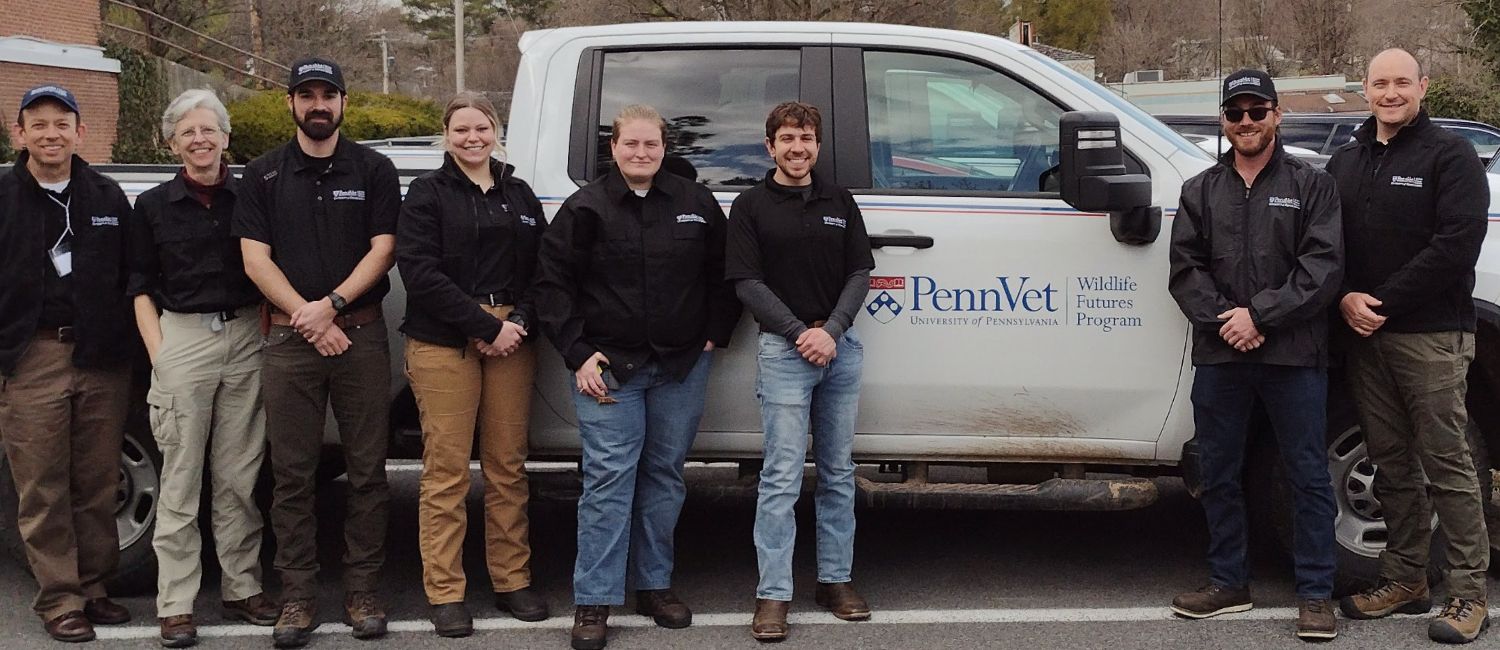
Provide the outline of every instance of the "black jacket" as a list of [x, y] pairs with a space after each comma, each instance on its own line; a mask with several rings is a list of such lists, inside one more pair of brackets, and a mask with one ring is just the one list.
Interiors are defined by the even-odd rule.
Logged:
[[[124, 227], [132, 216], [131, 205], [117, 183], [93, 170], [76, 154], [72, 160], [69, 209], [73, 240], [72, 253], [75, 344], [72, 361], [79, 368], [113, 367], [129, 360], [138, 339], [125, 290], [127, 277]], [[19, 360], [36, 335], [42, 307], [43, 276], [50, 261], [46, 252], [53, 242], [45, 241], [44, 206], [49, 200], [27, 168], [28, 152], [22, 152], [10, 173], [0, 177], [0, 375], [13, 376]]]
[[714, 196], [704, 187], [666, 171], [657, 172], [648, 196], [636, 197], [617, 170], [571, 194], [547, 229], [538, 266], [538, 311], [547, 334], [570, 368], [576, 370], [597, 350], [609, 357], [613, 374], [622, 383], [653, 358], [680, 381], [690, 372], [707, 340], [726, 348], [742, 309], [725, 274], [726, 219]]
[[1380, 331], [1406, 332], [1475, 331], [1476, 314], [1472, 296], [1477, 261], [1488, 227], [1489, 192], [1485, 172], [1472, 146], [1461, 137], [1431, 123], [1424, 110], [1385, 145], [1376, 142], [1374, 117], [1355, 132], [1354, 140], [1335, 151], [1326, 168], [1336, 178], [1342, 201], [1348, 259], [1343, 292], [1366, 292], [1384, 303], [1373, 310], [1389, 318]]
[[[1271, 158], [1249, 189], [1233, 166], [1233, 152], [1226, 153], [1220, 163], [1185, 182], [1172, 231], [1169, 289], [1193, 327], [1193, 364], [1200, 365], [1242, 362], [1308, 367], [1326, 367], [1328, 358], [1328, 307], [1338, 295], [1343, 261], [1342, 221], [1333, 177], [1282, 151], [1279, 140]], [[1260, 348], [1243, 354], [1221, 339], [1218, 315], [1235, 307], [1246, 307], [1266, 340]]]
[[[480, 307], [475, 297], [480, 247], [486, 245], [477, 236], [482, 211], [489, 209], [485, 195], [446, 154], [443, 167], [416, 178], [410, 185], [398, 221], [395, 257], [407, 296], [406, 318], [401, 330], [416, 340], [452, 347], [464, 347], [472, 338], [492, 342], [501, 330], [501, 323]], [[538, 248], [546, 224], [541, 203], [527, 184], [514, 175], [514, 167], [494, 160], [490, 168], [496, 183], [491, 193], [500, 192], [514, 217], [508, 221], [515, 264], [508, 286], [516, 306], [508, 319], [531, 331], [535, 323], [535, 293], [533, 281]]]

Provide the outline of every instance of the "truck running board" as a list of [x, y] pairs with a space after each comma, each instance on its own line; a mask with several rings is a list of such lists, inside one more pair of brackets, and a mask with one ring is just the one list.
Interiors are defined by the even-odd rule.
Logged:
[[860, 507], [989, 510], [1110, 511], [1139, 509], [1153, 504], [1160, 497], [1155, 483], [1145, 478], [1084, 479], [1052, 478], [1036, 484], [938, 483], [910, 481], [894, 482], [877, 482], [863, 476], [856, 476], [857, 502]]

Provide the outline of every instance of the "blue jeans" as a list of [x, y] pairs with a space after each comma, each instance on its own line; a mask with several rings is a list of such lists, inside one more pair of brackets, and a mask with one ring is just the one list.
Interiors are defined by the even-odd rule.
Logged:
[[686, 379], [679, 383], [656, 363], [649, 363], [611, 394], [619, 403], [600, 405], [594, 397], [574, 393], [582, 445], [583, 491], [578, 504], [577, 556], [574, 573], [574, 600], [577, 605], [623, 605], [629, 559], [629, 581], [638, 591], [670, 588], [674, 557], [674, 532], [686, 492], [682, 466], [698, 432], [712, 352], [704, 352]]
[[1247, 433], [1257, 397], [1262, 401], [1274, 429], [1282, 463], [1293, 494], [1293, 553], [1298, 597], [1305, 599], [1325, 599], [1331, 596], [1335, 562], [1334, 522], [1336, 510], [1327, 463], [1326, 440], [1327, 372], [1323, 369], [1254, 364], [1197, 365], [1192, 392], [1196, 433], [1201, 455], [1203, 479], [1202, 505], [1205, 511], [1210, 537], [1208, 556], [1213, 584], [1231, 588], [1248, 587], [1246, 511], [1241, 481], [1245, 458]]
[[790, 602], [793, 592], [792, 567], [796, 533], [795, 505], [802, 487], [810, 431], [817, 474], [816, 504], [818, 581], [824, 583], [850, 582], [855, 534], [853, 441], [860, 387], [863, 350], [856, 330], [848, 329], [838, 342], [836, 356], [825, 369], [806, 361], [792, 344], [778, 334], [759, 334], [757, 393], [761, 404], [764, 433], [764, 464], [760, 479], [754, 536], [760, 575], [756, 597]]

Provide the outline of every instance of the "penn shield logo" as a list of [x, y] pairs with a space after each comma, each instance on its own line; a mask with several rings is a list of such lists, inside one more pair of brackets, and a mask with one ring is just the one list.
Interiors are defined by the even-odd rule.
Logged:
[[870, 276], [870, 292], [878, 292], [865, 307], [866, 311], [877, 321], [884, 324], [893, 320], [904, 310], [906, 280], [905, 276]]
[[1391, 180], [1391, 186], [1397, 186], [1415, 188], [1422, 188], [1424, 185], [1424, 179], [1421, 177], [1393, 176]]

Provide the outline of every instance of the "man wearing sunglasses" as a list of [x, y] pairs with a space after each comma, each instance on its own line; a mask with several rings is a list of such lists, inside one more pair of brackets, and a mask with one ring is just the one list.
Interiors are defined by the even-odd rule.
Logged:
[[1395, 613], [1426, 614], [1433, 604], [1426, 579], [1434, 511], [1446, 534], [1448, 601], [1429, 625], [1429, 637], [1440, 642], [1463, 643], [1475, 640], [1487, 625], [1486, 590], [1489, 547], [1480, 492], [1466, 436], [1468, 415], [1465, 404], [1468, 368], [1475, 355], [1476, 312], [1472, 296], [1476, 263], [1486, 234], [1489, 193], [1484, 171], [1475, 151], [1464, 139], [1431, 123], [1421, 105], [1428, 83], [1417, 60], [1404, 50], [1387, 50], [1372, 58], [1363, 87], [1374, 114], [1329, 161], [1328, 170], [1338, 181], [1348, 242], [1349, 263], [1340, 302], [1349, 381], [1370, 455], [1378, 468], [1375, 481], [1390, 536], [1380, 558], [1380, 582], [1370, 589], [1342, 600], [1341, 607], [1349, 618], [1370, 619]]
[[1247, 520], [1241, 480], [1250, 421], [1257, 399], [1265, 406], [1294, 498], [1294, 560], [1300, 609], [1295, 634], [1305, 640], [1327, 640], [1338, 634], [1331, 598], [1335, 566], [1334, 503], [1324, 448], [1328, 353], [1326, 310], [1338, 296], [1343, 256], [1340, 206], [1333, 178], [1283, 150], [1276, 131], [1282, 117], [1272, 79], [1262, 71], [1244, 69], [1229, 75], [1224, 82], [1220, 127], [1231, 148], [1216, 165], [1184, 183], [1172, 233], [1169, 289], [1193, 327], [1194, 382], [1192, 400], [1202, 474], [1201, 499], [1208, 523], [1210, 584], [1177, 597], [1170, 608], [1180, 616], [1199, 619], [1252, 608], [1246, 559]]

